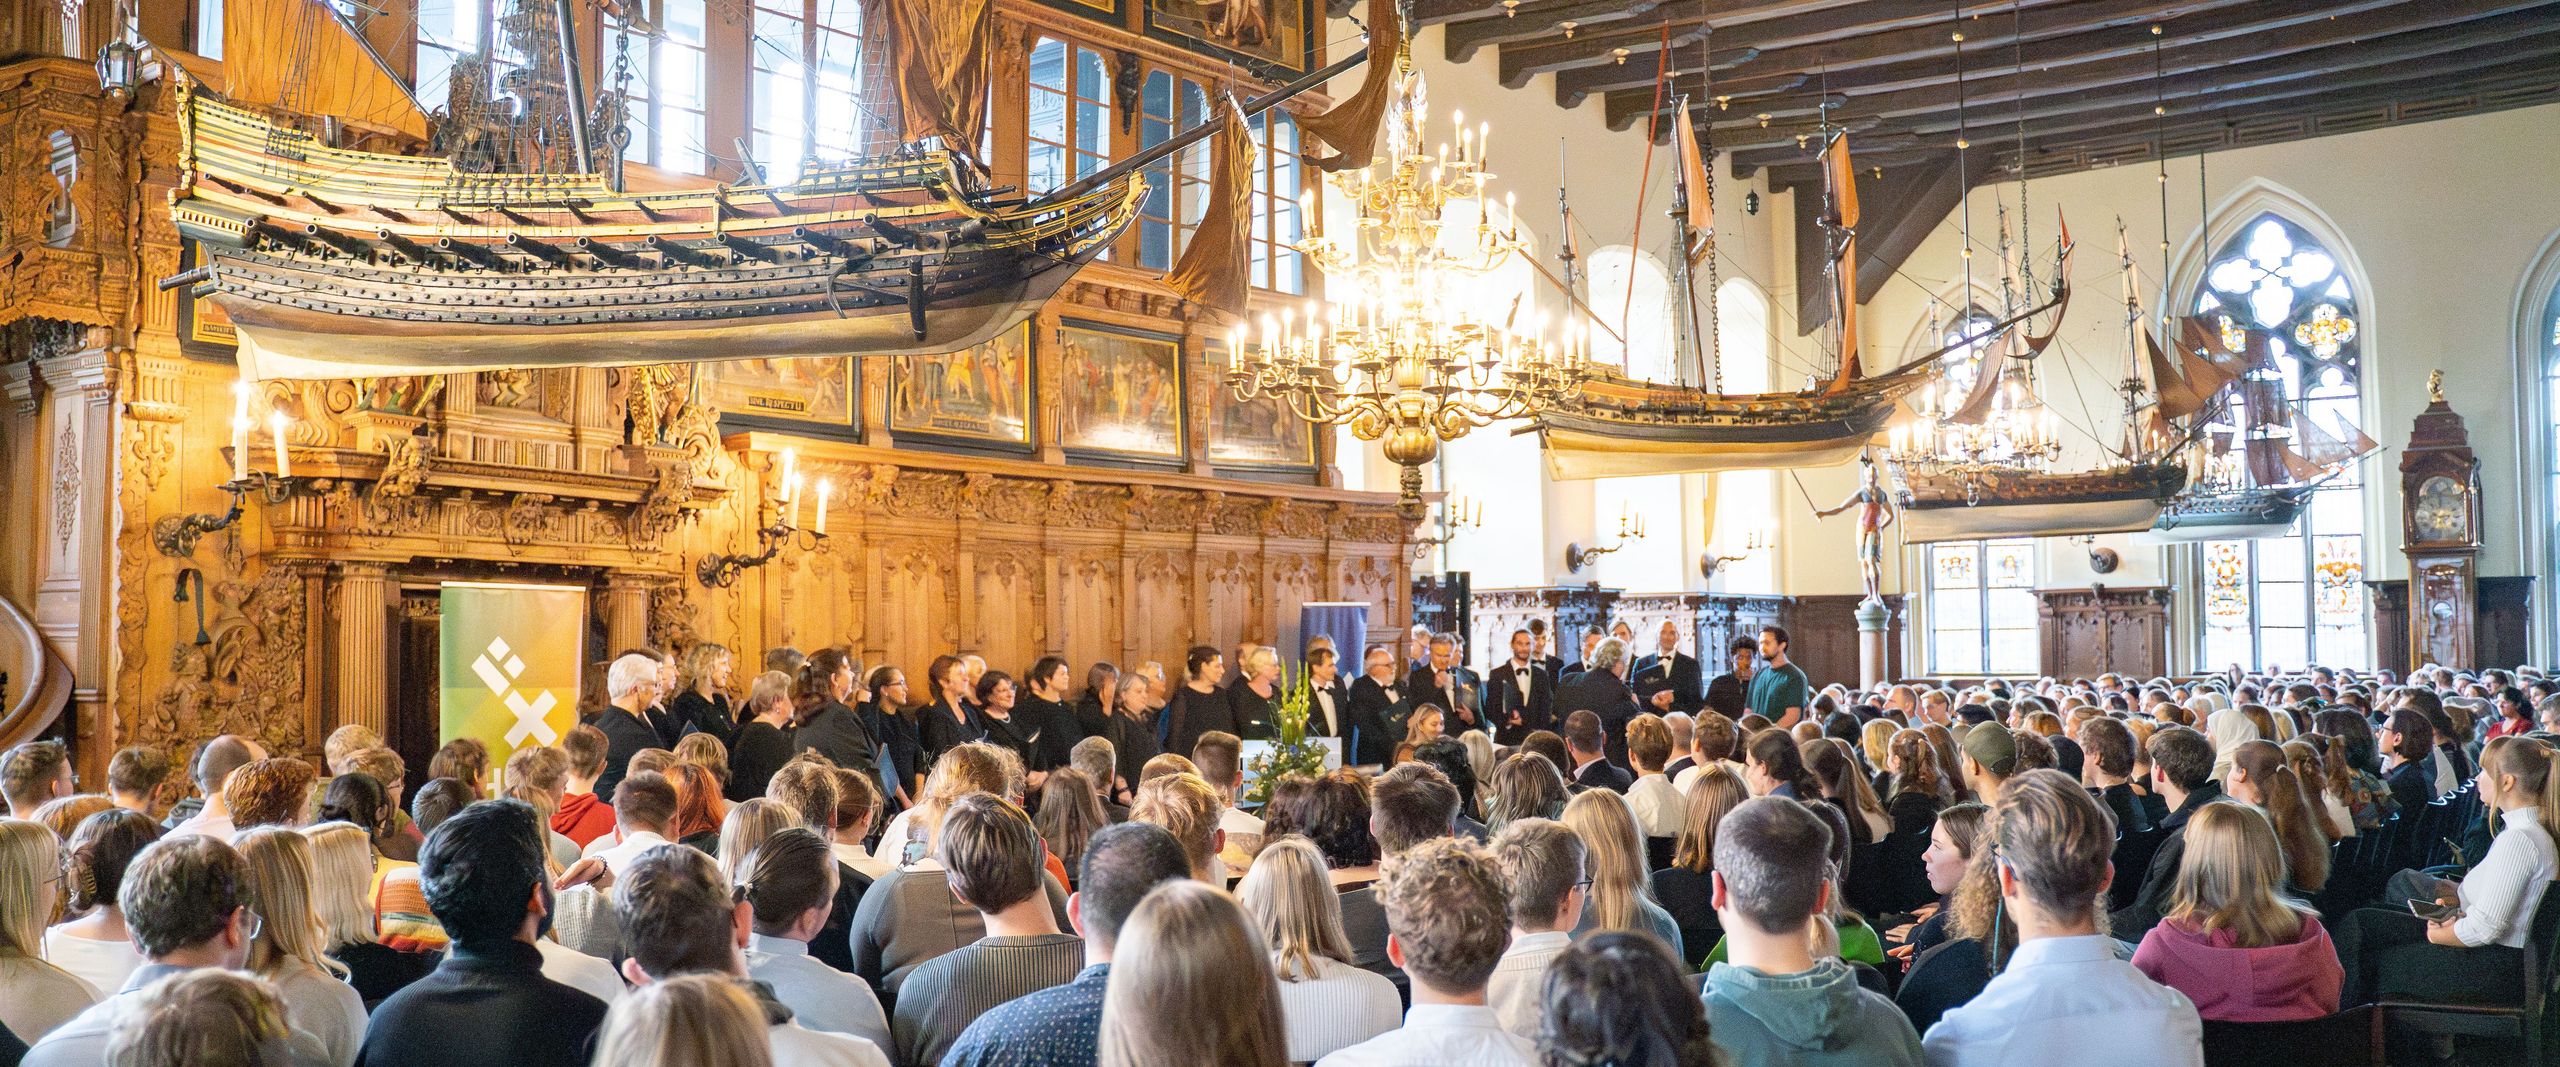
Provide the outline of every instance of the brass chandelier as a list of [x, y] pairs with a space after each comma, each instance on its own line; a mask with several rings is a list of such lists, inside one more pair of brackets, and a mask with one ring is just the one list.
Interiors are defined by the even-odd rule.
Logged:
[[[1333, 174], [1336, 188], [1358, 213], [1348, 242], [1313, 233], [1293, 246], [1327, 277], [1331, 300], [1270, 314], [1231, 333], [1228, 386], [1241, 400], [1275, 399], [1312, 424], [1347, 425], [1358, 439], [1381, 442], [1385, 456], [1401, 467], [1399, 513], [1412, 522], [1426, 516], [1421, 468], [1439, 455], [1440, 445], [1496, 421], [1527, 417], [1544, 404], [1575, 395], [1588, 375], [1587, 340], [1568, 324], [1553, 341], [1522, 297], [1489, 300], [1485, 293], [1500, 290], [1494, 273], [1526, 246], [1509, 216], [1497, 227], [1487, 206], [1489, 125], [1470, 129], [1455, 115], [1456, 143], [1426, 154], [1421, 147], [1426, 109], [1421, 76], [1401, 62], [1386, 154], [1370, 167]], [[1443, 230], [1450, 207], [1471, 202], [1479, 209], [1472, 230]]]

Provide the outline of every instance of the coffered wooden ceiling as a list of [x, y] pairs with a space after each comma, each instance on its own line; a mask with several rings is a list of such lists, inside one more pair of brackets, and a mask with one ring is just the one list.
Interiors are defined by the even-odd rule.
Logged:
[[[1824, 119], [1852, 133], [1866, 218], [1862, 250], [1885, 261], [1861, 277], [1869, 297], [1910, 249], [1977, 183], [2014, 178], [2018, 165], [2036, 176], [2251, 145], [2560, 101], [2560, 0], [1945, 0], [1408, 0], [1415, 24], [1443, 28], [1416, 41], [1464, 61], [1493, 50], [1505, 84], [1574, 106], [1596, 98], [1610, 127], [1627, 130], [1669, 116], [1682, 98], [1735, 174], [1766, 172], [1777, 188], [1817, 186]], [[1656, 76], [1667, 43], [1672, 78], [1657, 107]]]

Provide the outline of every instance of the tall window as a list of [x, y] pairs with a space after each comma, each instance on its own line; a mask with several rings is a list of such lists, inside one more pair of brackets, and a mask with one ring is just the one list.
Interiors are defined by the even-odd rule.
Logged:
[[2038, 670], [2038, 606], [2034, 592], [2034, 545], [2031, 539], [2017, 538], [1963, 543], [1930, 544], [1928, 583], [1929, 664], [1933, 673], [1944, 675], [2032, 675]]
[[1028, 191], [1035, 194], [1053, 190], [1100, 169], [1109, 159], [1109, 77], [1099, 51], [1045, 36], [1036, 43], [1031, 54], [1027, 125], [1028, 147]]
[[[2265, 362], [2249, 373], [2222, 423], [2207, 431], [2235, 441], [2258, 486], [2288, 482], [2282, 451], [2312, 433], [2341, 438], [2358, 419], [2360, 382], [2358, 295], [2335, 257], [2303, 228], [2270, 212], [2249, 223], [2211, 259], [2190, 307], [2218, 329], [2226, 349], [2246, 350], [2252, 331], [2265, 340]], [[2362, 524], [2363, 482], [2357, 466], [2351, 465], [2316, 489], [2298, 522], [2281, 538], [2205, 542], [2201, 547], [2204, 609], [2203, 666], [2296, 667], [2311, 664], [2365, 668], [2372, 657], [2366, 610]]]
[[856, 153], [862, 135], [861, 114], [856, 105], [860, 71], [860, 25], [858, 0], [758, 0], [754, 8], [749, 111], [750, 145], [756, 161], [773, 182], [795, 180], [807, 159], [845, 159]]
[[[491, 34], [489, 3], [484, 0], [420, 0], [415, 11], [416, 43], [413, 89], [418, 99], [433, 108], [447, 100], [452, 69], [460, 59], [478, 51]], [[210, 23], [210, 36], [200, 38], [219, 45], [221, 30], [218, 18]]]
[[[1199, 145], [1147, 168], [1148, 192], [1140, 214], [1140, 266], [1168, 271], [1188, 242], [1208, 202], [1211, 158], [1207, 145]], [[1210, 97], [1202, 83], [1161, 70], [1148, 72], [1142, 91], [1141, 146], [1148, 149], [1210, 119]]]
[[[2541, 309], [2537, 332], [2543, 344], [2543, 414], [2545, 419], [2546, 463], [2549, 470], [2545, 501], [2545, 545], [2551, 561], [2560, 562], [2560, 284], [2556, 284]], [[2560, 588], [2545, 595], [2560, 597]], [[2545, 573], [2560, 573], [2559, 565]]]
[[1252, 285], [1292, 294], [1304, 292], [1302, 254], [1289, 246], [1301, 240], [1305, 222], [1299, 197], [1302, 193], [1298, 131], [1293, 117], [1282, 108], [1273, 107], [1251, 120], [1261, 149], [1257, 152], [1251, 245]]
[[[1715, 292], [1717, 367], [1724, 388], [1731, 393], [1754, 393], [1770, 390], [1774, 374], [1770, 300], [1766, 293], [1745, 278], [1729, 278]], [[1739, 553], [1755, 532], [1775, 541], [1778, 504], [1776, 470], [1750, 468], [1705, 475], [1715, 484], [1714, 526], [1706, 547], [1724, 554]], [[1776, 547], [1751, 552], [1746, 559], [1720, 565], [1714, 580], [1723, 591], [1775, 593], [1778, 589]]]
[[1590, 303], [1610, 329], [1623, 335], [1623, 343], [1595, 330], [1590, 348], [1595, 361], [1622, 364], [1631, 378], [1668, 383], [1688, 381], [1693, 375], [1691, 364], [1674, 328], [1674, 316], [1678, 303], [1668, 275], [1658, 260], [1625, 245], [1611, 245], [1590, 253], [1588, 264]]
[[[631, 140], [625, 159], [691, 175], [709, 171], [706, 125], [707, 37], [706, 0], [632, 0], [662, 32], [655, 37], [632, 33]], [[451, 0], [468, 5], [476, 0]]]

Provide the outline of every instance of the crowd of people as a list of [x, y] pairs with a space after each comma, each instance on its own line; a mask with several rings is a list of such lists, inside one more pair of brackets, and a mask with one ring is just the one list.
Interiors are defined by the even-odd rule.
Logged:
[[[419, 776], [370, 729], [339, 727], [314, 763], [226, 734], [174, 755], [140, 746], [113, 755], [103, 792], [85, 792], [59, 742], [26, 743], [0, 757], [0, 1067], [333, 1067], [471, 1063], [695, 1067], [1145, 1065], [2126, 1065], [2202, 1064], [2206, 1023], [2301, 1022], [2391, 997], [2511, 1007], [2557, 919], [2540, 917], [2560, 865], [2560, 682], [2535, 671], [2297, 672], [1814, 687], [1777, 626], [1727, 646], [1709, 673], [1667, 625], [1641, 657], [1623, 623], [1566, 665], [1527, 629], [1480, 675], [1449, 634], [1365, 649], [1353, 679], [1333, 646], [1192, 648], [1176, 672], [1040, 658], [1018, 680], [969, 655], [937, 658], [918, 680], [836, 650], [770, 649], [751, 678], [717, 645], [626, 652], [602, 666], [601, 703], [554, 746], [448, 742]], [[2360, 880], [2340, 867], [2352, 844], [2454, 800], [2478, 809], [2447, 864]], [[1289, 672], [1306, 681], [1308, 732], [1334, 739], [1339, 768], [1260, 775], [1250, 757], [1292, 700]], [[2425, 1038], [2419, 1058], [2465, 1051]]]

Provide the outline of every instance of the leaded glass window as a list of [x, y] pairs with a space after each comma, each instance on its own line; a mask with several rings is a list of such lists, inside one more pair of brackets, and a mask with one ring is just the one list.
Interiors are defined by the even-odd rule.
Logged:
[[1109, 160], [1109, 77], [1100, 51], [1043, 36], [1032, 49], [1028, 101], [1028, 192], [1036, 194], [1051, 191], [1101, 169]]
[[[2359, 296], [2335, 255], [2302, 227], [2271, 212], [2256, 218], [2216, 252], [2188, 306], [2216, 330], [2226, 349], [2255, 363], [2206, 437], [2232, 443], [2216, 470], [2218, 481], [2265, 486], [2300, 483], [2285, 457], [2322, 436], [2349, 440], [2360, 413], [2361, 337]], [[2372, 651], [2364, 583], [2363, 476], [2357, 463], [2321, 480], [2296, 524], [2281, 538], [2208, 542], [2202, 546], [2203, 667], [2370, 667]]]
[[2030, 675], [2039, 669], [2038, 604], [2035, 594], [2034, 543], [2027, 538], [1928, 545], [1928, 659], [1932, 673], [1940, 675]]
[[864, 117], [857, 104], [861, 64], [861, 31], [858, 0], [758, 0], [753, 7], [748, 119], [751, 151], [770, 182], [794, 181], [808, 159], [843, 160], [856, 154], [862, 142]]
[[1997, 335], [1992, 330], [1998, 319], [1979, 305], [1968, 305], [1963, 313], [1923, 337], [1927, 348], [1913, 355], [1924, 354], [1927, 350], [1945, 347], [1951, 349], [1938, 360], [1941, 372], [1933, 395], [1925, 398], [1920, 407], [1932, 414], [1952, 411], [1961, 405], [1974, 386], [1987, 363], [1985, 357]]
[[1303, 191], [1296, 120], [1284, 109], [1275, 106], [1250, 120], [1259, 142], [1253, 199], [1254, 214], [1251, 233], [1252, 285], [1288, 294], [1304, 293], [1302, 254], [1291, 246], [1302, 240], [1305, 221], [1300, 200]]
[[629, 103], [631, 140], [623, 158], [691, 175], [708, 172], [707, 121], [707, 0], [634, 0], [660, 33], [652, 36], [633, 31], [630, 44], [633, 67]]
[[[1187, 244], [1208, 202], [1211, 160], [1210, 147], [1205, 142], [1147, 167], [1148, 190], [1139, 215], [1140, 266], [1157, 270], [1169, 270]], [[1161, 70], [1149, 71], [1141, 93], [1141, 148], [1150, 148], [1210, 119], [1210, 96], [1201, 82]]]

